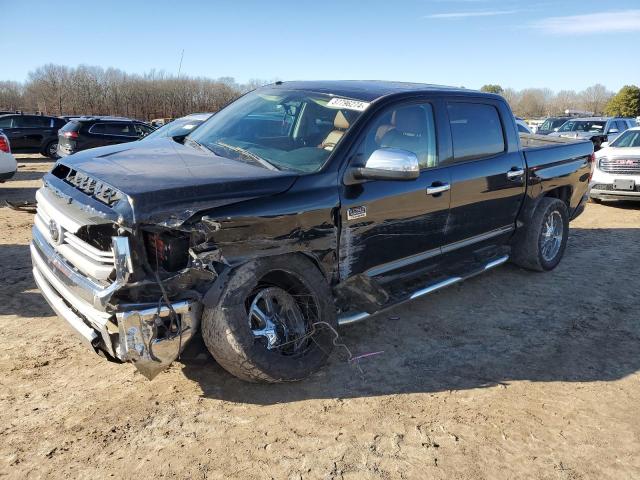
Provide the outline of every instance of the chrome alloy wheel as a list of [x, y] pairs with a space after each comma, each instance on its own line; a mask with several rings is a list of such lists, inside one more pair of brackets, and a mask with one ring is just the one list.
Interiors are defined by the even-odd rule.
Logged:
[[57, 149], [58, 145], [57, 142], [50, 144], [48, 151], [50, 157], [55, 157], [57, 154]]
[[307, 322], [297, 302], [291, 294], [279, 287], [267, 287], [258, 291], [249, 308], [248, 319], [250, 328], [255, 338], [265, 338], [267, 350], [280, 349], [280, 353], [287, 355], [298, 353], [310, 342], [306, 335], [308, 333]]
[[554, 260], [560, 250], [562, 242], [564, 228], [563, 219], [560, 213], [556, 210], [551, 212], [544, 224], [540, 241], [540, 247], [542, 256], [545, 261], [550, 262]]

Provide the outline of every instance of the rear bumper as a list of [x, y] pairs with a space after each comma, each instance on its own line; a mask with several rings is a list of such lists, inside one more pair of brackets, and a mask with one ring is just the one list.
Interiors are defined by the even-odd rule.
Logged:
[[[34, 226], [31, 253], [34, 279], [43, 296], [58, 316], [64, 319], [93, 351], [103, 350], [115, 359], [132, 362], [147, 378], [152, 378], [169, 365], [189, 342], [199, 325], [200, 306], [197, 302], [183, 301], [151, 308], [147, 305], [128, 305], [122, 310], [112, 310], [107, 304], [113, 293], [123, 286], [127, 276], [124, 272], [130, 262], [127, 238], [121, 238], [119, 247], [115, 247], [119, 237], [114, 237], [114, 248], [117, 258], [116, 277], [121, 278], [107, 286], [99, 285], [78, 273], [46, 241], [38, 229]], [[176, 317], [169, 321], [174, 312]]]

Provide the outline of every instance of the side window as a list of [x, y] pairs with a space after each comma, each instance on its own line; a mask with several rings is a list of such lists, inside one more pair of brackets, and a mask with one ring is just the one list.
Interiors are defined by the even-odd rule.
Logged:
[[365, 161], [376, 149], [385, 148], [396, 148], [406, 150], [415, 153], [418, 158], [421, 169], [429, 168], [437, 166], [437, 152], [435, 123], [433, 109], [430, 103], [414, 104], [395, 107], [383, 113], [374, 121], [366, 132], [363, 140], [358, 150], [358, 155]]
[[142, 136], [147, 135], [153, 131], [153, 129], [145, 125], [139, 124], [135, 124], [134, 126], [136, 133], [138, 136]]
[[0, 128], [11, 128], [12, 126], [12, 121], [13, 117], [0, 117]]
[[124, 122], [117, 123], [105, 123], [105, 132], [107, 135], [130, 136], [136, 136], [136, 133], [133, 124]]
[[519, 123], [517, 123], [517, 126], [518, 132], [523, 133], [529, 133], [529, 132], [524, 126]]
[[89, 128], [89, 133], [94, 134], [102, 134], [102, 135], [106, 134], [106, 124], [102, 123], [97, 123], [93, 125]]
[[488, 104], [455, 102], [447, 104], [453, 142], [454, 158], [456, 162], [492, 156], [505, 151], [505, 142], [502, 127], [497, 109], [493, 106]]

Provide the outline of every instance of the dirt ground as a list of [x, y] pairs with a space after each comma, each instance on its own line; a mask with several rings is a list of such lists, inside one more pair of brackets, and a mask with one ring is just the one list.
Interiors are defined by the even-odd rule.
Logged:
[[[86, 349], [40, 297], [32, 279], [28, 248], [32, 216], [0, 207], [0, 478], [77, 478], [404, 479], [640, 479], [640, 205], [588, 205], [586, 212], [573, 223], [565, 259], [555, 271], [545, 274], [531, 273], [509, 265], [399, 308], [386, 315], [342, 329], [344, 343], [356, 354], [384, 351], [355, 365], [346, 362], [343, 352], [337, 351], [327, 367], [306, 382], [284, 385], [251, 385], [234, 379], [212, 361], [199, 341], [191, 345], [183, 359], [150, 383], [130, 365], [111, 364]], [[52, 165], [40, 156], [21, 156], [16, 179], [0, 186], [0, 199], [33, 199], [42, 174]]]

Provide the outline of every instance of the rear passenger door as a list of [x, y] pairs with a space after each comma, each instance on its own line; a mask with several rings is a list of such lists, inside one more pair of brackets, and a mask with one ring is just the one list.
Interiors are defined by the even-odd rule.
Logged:
[[489, 99], [465, 99], [447, 102], [447, 110], [453, 145], [453, 156], [450, 160], [451, 184], [451, 205], [447, 230], [447, 243], [443, 248], [444, 253], [470, 246], [480, 246], [484, 243], [497, 244], [505, 240], [515, 228], [515, 221], [525, 193], [525, 166], [511, 112], [500, 102]]

